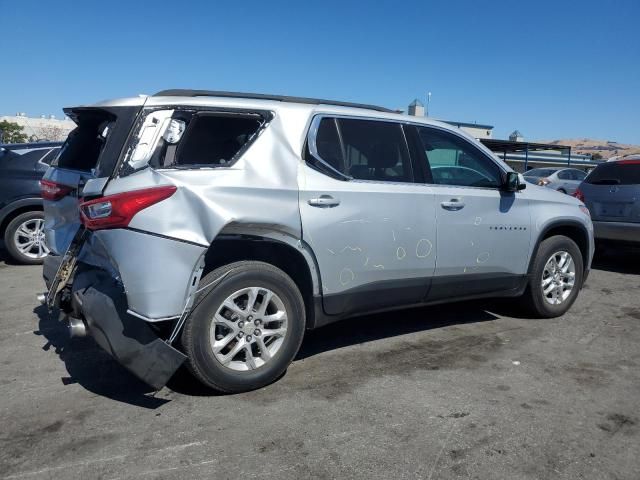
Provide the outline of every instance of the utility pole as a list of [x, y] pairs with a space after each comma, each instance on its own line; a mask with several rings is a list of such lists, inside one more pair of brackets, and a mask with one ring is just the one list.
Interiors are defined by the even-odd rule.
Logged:
[[426, 114], [427, 118], [429, 115], [429, 107], [432, 93], [428, 91], [427, 96]]

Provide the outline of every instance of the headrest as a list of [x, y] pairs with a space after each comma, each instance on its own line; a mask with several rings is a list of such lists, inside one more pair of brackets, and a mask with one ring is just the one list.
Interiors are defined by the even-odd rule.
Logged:
[[398, 162], [398, 151], [395, 145], [385, 142], [381, 142], [374, 144], [370, 151], [368, 158], [368, 166], [372, 168], [390, 168], [396, 166]]

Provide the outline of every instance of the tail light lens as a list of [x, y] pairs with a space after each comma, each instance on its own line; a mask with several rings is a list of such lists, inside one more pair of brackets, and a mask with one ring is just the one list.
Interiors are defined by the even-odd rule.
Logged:
[[54, 201], [58, 200], [62, 198], [71, 192], [74, 188], [64, 185], [60, 184], [50, 180], [40, 180], [40, 189], [42, 198], [46, 200], [50, 200]]
[[537, 181], [539, 182], [537, 184], [540, 186], [545, 186], [550, 183], [550, 180], [547, 178], [543, 178]]
[[177, 189], [175, 186], [164, 186], [116, 194], [84, 202], [80, 204], [81, 219], [86, 228], [91, 230], [125, 228], [136, 214], [142, 210], [162, 201], [173, 195]]
[[585, 198], [583, 192], [578, 188], [573, 194], [574, 197], [583, 202], [585, 202]]

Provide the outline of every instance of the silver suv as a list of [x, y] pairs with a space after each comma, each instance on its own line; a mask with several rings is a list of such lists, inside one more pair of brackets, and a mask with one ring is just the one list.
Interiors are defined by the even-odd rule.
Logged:
[[296, 355], [306, 331], [354, 315], [443, 302], [488, 297], [520, 297], [533, 316], [552, 317], [564, 314], [574, 301], [589, 271], [593, 252], [593, 229], [588, 211], [579, 200], [533, 185], [526, 186], [522, 178], [466, 133], [440, 122], [397, 114], [383, 108], [315, 99], [172, 89], [149, 97], [116, 100], [64, 110], [77, 124], [45, 178], [46, 242], [52, 253], [43, 265], [48, 291], [40, 300], [61, 309], [73, 335], [89, 334], [119, 362], [150, 385], [160, 389], [183, 362], [201, 382], [219, 391], [236, 392], [258, 388], [278, 379]]

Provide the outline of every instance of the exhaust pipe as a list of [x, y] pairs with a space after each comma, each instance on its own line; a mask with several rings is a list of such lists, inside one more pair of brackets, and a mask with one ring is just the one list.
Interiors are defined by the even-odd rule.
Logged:
[[40, 293], [36, 295], [36, 298], [43, 306], [46, 302], [47, 296], [47, 292], [43, 293]]
[[85, 323], [82, 319], [72, 316], [68, 316], [68, 326], [70, 337], [83, 337], [87, 336], [87, 328]]

